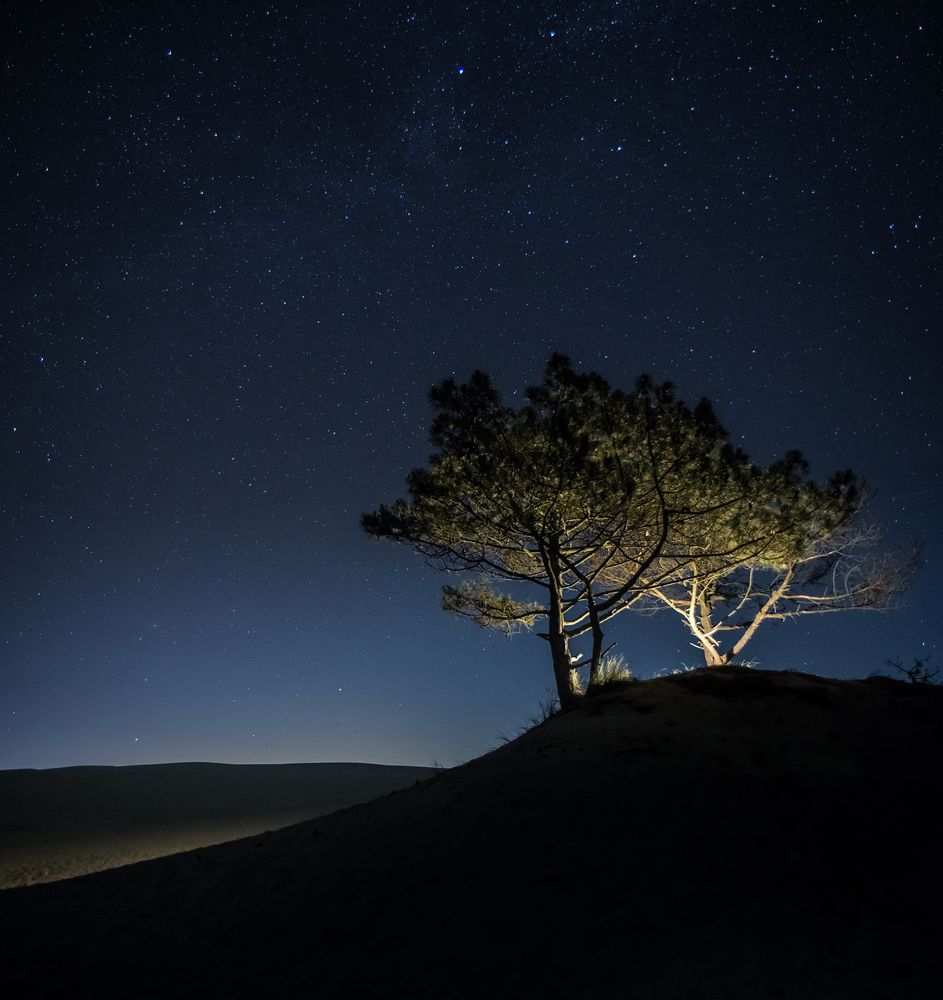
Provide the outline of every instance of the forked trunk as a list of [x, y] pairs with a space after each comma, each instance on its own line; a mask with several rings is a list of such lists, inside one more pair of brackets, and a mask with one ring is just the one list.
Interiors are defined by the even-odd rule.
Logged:
[[578, 704], [583, 693], [578, 674], [571, 660], [568, 646], [569, 638], [565, 630], [563, 606], [563, 576], [560, 561], [558, 540], [554, 539], [548, 547], [547, 559], [550, 583], [550, 608], [548, 618], [548, 638], [551, 649], [552, 663], [561, 710], [566, 711]]
[[551, 636], [551, 648], [553, 668], [561, 710], [566, 711], [578, 704], [583, 694], [578, 673], [571, 663], [566, 635]]
[[733, 655], [733, 650], [722, 653], [713, 646], [708, 643], [702, 643], [702, 649], [707, 667], [717, 667], [729, 665]]

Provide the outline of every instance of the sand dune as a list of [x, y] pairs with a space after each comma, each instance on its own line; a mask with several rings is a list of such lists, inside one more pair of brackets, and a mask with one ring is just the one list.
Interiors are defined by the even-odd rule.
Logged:
[[5, 944], [4, 980], [18, 996], [264, 997], [637, 998], [641, 1000], [919, 1000], [938, 996], [943, 974], [942, 874], [936, 810], [943, 752], [943, 690], [882, 681], [838, 682], [799, 674], [725, 669], [654, 680], [596, 697], [492, 753], [384, 798], [265, 835], [64, 882], [0, 892], [0, 938]]
[[231, 765], [211, 763], [180, 763], [121, 767], [72, 767], [59, 769], [0, 771], [0, 889], [58, 880], [274, 830], [384, 795], [430, 776], [434, 769], [349, 763], [270, 765]]

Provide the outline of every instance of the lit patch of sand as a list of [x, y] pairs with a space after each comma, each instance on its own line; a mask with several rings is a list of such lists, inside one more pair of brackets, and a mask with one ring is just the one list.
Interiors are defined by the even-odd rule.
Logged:
[[0, 889], [55, 881], [274, 830], [373, 799], [412, 784], [435, 773], [429, 768], [349, 763], [276, 765], [229, 765], [204, 762], [120, 767], [75, 767], [45, 770], [0, 771]]

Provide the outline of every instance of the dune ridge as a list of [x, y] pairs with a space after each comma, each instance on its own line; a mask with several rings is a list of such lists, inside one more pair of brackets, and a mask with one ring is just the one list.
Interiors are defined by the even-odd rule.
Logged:
[[920, 1000], [937, 996], [943, 973], [941, 899], [943, 863], [935, 849], [937, 787], [943, 755], [943, 690], [882, 680], [842, 682], [795, 673], [721, 668], [653, 680], [600, 695], [476, 760], [386, 797], [265, 835], [64, 882], [0, 892], [0, 931], [12, 957], [4, 971], [13, 987], [78, 996], [146, 996], [483, 997], [637, 998], [647, 1000], [825, 1000]]

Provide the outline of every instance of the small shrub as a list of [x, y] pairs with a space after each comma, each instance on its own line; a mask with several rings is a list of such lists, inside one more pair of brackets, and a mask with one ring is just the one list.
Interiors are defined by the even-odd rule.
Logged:
[[499, 744], [508, 744], [515, 739], [536, 728], [560, 713], [560, 705], [556, 696], [549, 688], [545, 699], [539, 702], [537, 709], [527, 717], [526, 721], [518, 730], [515, 736], [510, 736], [503, 732], [498, 733]]
[[886, 665], [893, 668], [903, 675], [912, 683], [934, 684], [939, 673], [939, 669], [931, 670], [927, 665], [931, 656], [927, 655], [923, 657], [915, 657], [912, 667], [904, 667], [899, 658], [895, 660], [889, 659], [885, 661]]
[[547, 698], [539, 703], [537, 711], [530, 716], [527, 721], [528, 723], [522, 731], [526, 731], [539, 725], [547, 721], [560, 713], [560, 706], [558, 698], [549, 691]]

